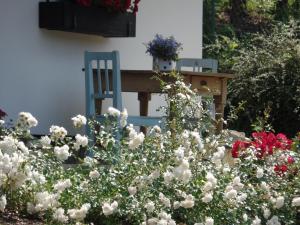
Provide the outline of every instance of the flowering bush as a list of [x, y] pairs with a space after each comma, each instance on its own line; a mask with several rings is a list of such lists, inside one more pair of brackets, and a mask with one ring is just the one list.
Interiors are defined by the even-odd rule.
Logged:
[[161, 35], [157, 34], [153, 40], [146, 44], [146, 49], [147, 47], [146, 53], [148, 53], [152, 56], [156, 58], [160, 58], [166, 60], [175, 60], [178, 58], [178, 54], [181, 49], [182, 45], [182, 44], [176, 41], [173, 36], [172, 36], [165, 38]]
[[[211, 121], [207, 111], [197, 99], [197, 94], [180, 80], [165, 86], [164, 90], [171, 97], [167, 100], [168, 106], [163, 109], [168, 117], [163, 129], [155, 125], [146, 136], [136, 131], [133, 126], [126, 123], [127, 111], [121, 112], [113, 108], [109, 108], [105, 122], [101, 124], [95, 121], [88, 121], [92, 128], [94, 140], [89, 140], [86, 136], [78, 134], [73, 138], [67, 136], [67, 132], [63, 127], [51, 126], [49, 135], [37, 140], [29, 136], [31, 127], [36, 126], [37, 122], [30, 113], [21, 113], [19, 120], [23, 122], [13, 129], [0, 129], [0, 211], [13, 210], [40, 217], [50, 224], [128, 224], [173, 225], [182, 223], [195, 225], [232, 224], [247, 224], [251, 225], [266, 224], [270, 225], [281, 224], [296, 224], [295, 213], [300, 209], [299, 176], [299, 136], [293, 142], [281, 134], [277, 135], [269, 133], [255, 133], [253, 141], [247, 140], [240, 141], [242, 147], [238, 148], [238, 156], [231, 159], [230, 150], [234, 140], [226, 130], [219, 135], [211, 133]], [[88, 122], [82, 115], [71, 118], [75, 127], [80, 128]], [[274, 165], [288, 164], [290, 160], [289, 169], [278, 174], [274, 169]], [[77, 157], [79, 150], [89, 150], [95, 157]], [[71, 166], [63, 162], [70, 157], [76, 157], [79, 163]]]
[[138, 5], [140, 1], [141, 0], [76, 0], [77, 3], [81, 5], [86, 6], [88, 7], [93, 5], [107, 8], [112, 11], [127, 12], [131, 12], [135, 14], [138, 10]]

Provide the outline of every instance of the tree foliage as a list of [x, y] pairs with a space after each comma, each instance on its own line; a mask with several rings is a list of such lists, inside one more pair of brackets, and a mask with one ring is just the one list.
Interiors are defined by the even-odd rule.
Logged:
[[278, 132], [284, 132], [289, 135], [293, 135], [299, 130], [300, 124], [300, 61], [299, 26], [295, 23], [291, 23], [287, 25], [279, 25], [274, 28], [271, 33], [257, 34], [251, 37], [249, 44], [243, 46], [238, 50], [239, 55], [235, 57], [232, 69], [238, 77], [231, 82], [229, 86], [229, 96], [228, 103], [230, 107], [237, 107], [241, 101], [245, 101], [244, 110], [236, 122], [231, 124], [231, 128], [251, 132], [247, 127], [254, 123], [258, 117], [261, 117], [266, 108], [270, 108], [270, 114], [269, 121], [273, 128]]

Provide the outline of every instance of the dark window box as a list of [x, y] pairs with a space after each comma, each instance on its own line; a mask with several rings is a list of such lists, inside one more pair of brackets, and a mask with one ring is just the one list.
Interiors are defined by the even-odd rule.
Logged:
[[136, 16], [131, 13], [124, 13], [108, 12], [106, 8], [92, 7], [86, 7], [71, 3], [67, 2], [39, 2], [39, 28], [45, 28], [51, 30], [56, 30], [88, 34], [100, 35], [104, 37], [135, 37], [136, 20]]

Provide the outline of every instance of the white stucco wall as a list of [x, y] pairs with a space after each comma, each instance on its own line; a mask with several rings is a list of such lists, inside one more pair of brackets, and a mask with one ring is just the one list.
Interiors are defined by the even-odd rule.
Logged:
[[[50, 125], [64, 125], [67, 129], [71, 129], [70, 117], [85, 113], [84, 82], [84, 75], [81, 70], [83, 66], [83, 54], [84, 50], [95, 51], [106, 51], [119, 50], [121, 61], [121, 69], [152, 69], [152, 58], [145, 54], [145, 48], [144, 43], [152, 39], [157, 32], [166, 36], [174, 35], [177, 40], [183, 43], [183, 51], [179, 56], [184, 57], [202, 57], [202, 0], [142, 0], [137, 17], [136, 38], [103, 38], [98, 36], [43, 30], [38, 27], [38, 0], [1, 0], [0, 13], [0, 107], [9, 114], [9, 118], [15, 119], [19, 111], [30, 111], [39, 121], [39, 126], [33, 130], [33, 133], [40, 134], [47, 133]], [[130, 94], [123, 98], [124, 104], [131, 114], [138, 114], [137, 99], [136, 94]], [[154, 96], [150, 104], [151, 115], [161, 102], [160, 98]]]

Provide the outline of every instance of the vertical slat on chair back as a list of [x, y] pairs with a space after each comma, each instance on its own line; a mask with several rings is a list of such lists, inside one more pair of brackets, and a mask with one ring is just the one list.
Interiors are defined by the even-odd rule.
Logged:
[[[85, 51], [85, 68], [86, 90], [86, 110], [87, 116], [95, 115], [95, 98], [101, 99], [112, 98], [113, 100], [113, 107], [114, 107], [120, 110], [122, 109], [121, 88], [119, 54], [117, 51], [109, 52], [91, 52]], [[93, 62], [96, 62], [96, 66], [98, 86], [98, 91], [96, 94], [93, 81]], [[112, 94], [110, 88], [109, 70], [108, 65], [110, 62], [112, 66], [112, 77], [113, 75], [112, 84]], [[104, 91], [102, 82], [104, 78], [105, 86]], [[101, 71], [105, 70], [104, 71], [104, 75], [103, 77]], [[100, 68], [102, 64], [104, 64], [104, 68]]]
[[176, 64], [177, 70], [179, 70], [180, 71], [182, 67], [189, 67], [193, 68], [193, 71], [196, 72], [200, 72], [203, 68], [212, 70], [212, 72], [217, 72], [218, 64], [217, 60], [213, 59], [206, 59], [188, 58], [182, 58], [177, 61], [177, 66]]

